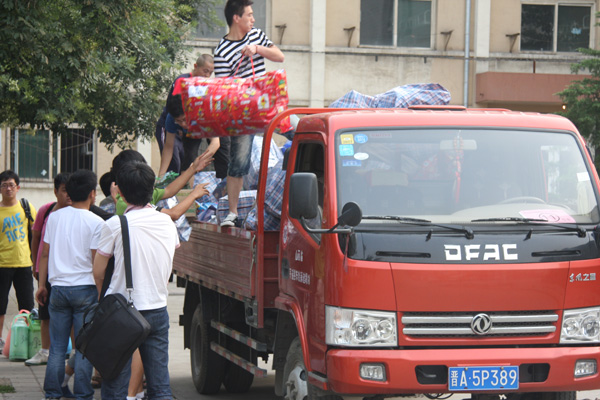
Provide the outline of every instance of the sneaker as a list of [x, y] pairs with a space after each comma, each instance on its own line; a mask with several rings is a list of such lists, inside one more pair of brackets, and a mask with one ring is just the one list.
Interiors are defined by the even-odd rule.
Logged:
[[47, 364], [49, 355], [48, 351], [44, 351], [43, 349], [40, 349], [33, 357], [25, 361], [25, 366], [42, 365]]
[[223, 227], [232, 227], [237, 225], [238, 220], [238, 216], [235, 214], [231, 212], [230, 212], [223, 221], [222, 221], [220, 226]]
[[71, 391], [67, 385], [61, 387], [62, 391], [62, 398], [67, 398], [72, 399], [77, 397], [71, 392]]
[[2, 353], [3, 349], [5, 345], [5, 341], [1, 338], [0, 339], [0, 356]]

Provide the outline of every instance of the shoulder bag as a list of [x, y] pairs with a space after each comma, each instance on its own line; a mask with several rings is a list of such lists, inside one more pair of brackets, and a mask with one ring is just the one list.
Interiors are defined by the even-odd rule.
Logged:
[[125, 216], [119, 216], [120, 220], [123, 240], [125, 270], [126, 274], [126, 285], [129, 299], [120, 294], [110, 294], [102, 298], [99, 303], [92, 306], [85, 312], [83, 325], [76, 338], [76, 347], [91, 363], [98, 371], [104, 379], [113, 379], [118, 376], [133, 353], [146, 338], [150, 331], [150, 324], [133, 305], [132, 296], [133, 289], [129, 238], [127, 220]]

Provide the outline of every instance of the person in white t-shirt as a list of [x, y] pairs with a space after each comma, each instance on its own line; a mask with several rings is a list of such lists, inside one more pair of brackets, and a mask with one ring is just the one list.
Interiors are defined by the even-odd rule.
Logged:
[[[35, 296], [40, 304], [49, 304], [50, 322], [50, 351], [45, 375], [44, 388], [46, 398], [61, 398], [63, 392], [61, 387], [65, 373], [65, 358], [72, 325], [76, 334], [82, 328], [85, 309], [97, 302], [97, 294], [92, 270], [93, 260], [104, 222], [101, 218], [89, 211], [90, 206], [95, 203], [97, 178], [93, 172], [88, 170], [79, 170], [71, 175], [66, 184], [66, 190], [72, 202], [71, 206], [65, 207], [51, 213], [47, 221], [43, 247], [38, 266], [39, 272], [39, 288]], [[92, 365], [77, 350], [75, 361], [74, 393], [77, 399], [93, 399], [94, 391], [91, 385]], [[46, 280], [50, 282], [52, 289], [49, 299], [46, 287]]]
[[[127, 163], [120, 168], [116, 176], [116, 184], [120, 195], [128, 205], [124, 215], [127, 219], [129, 232], [133, 291], [132, 297], [134, 305], [150, 324], [151, 330], [149, 335], [139, 348], [146, 378], [148, 398], [153, 399], [172, 399], [168, 367], [168, 342], [169, 318], [167, 310], [168, 282], [171, 272], [174, 253], [179, 244], [177, 230], [171, 219], [166, 214], [158, 212], [151, 204], [155, 176], [152, 170], [147, 164], [133, 161]], [[106, 294], [119, 293], [127, 297], [121, 228], [119, 217], [113, 217], [107, 221], [102, 231], [98, 248], [94, 261], [94, 276], [99, 294], [101, 292], [107, 264], [110, 257], [115, 255], [115, 268]], [[102, 385], [102, 400], [126, 399], [131, 366], [129, 361], [118, 377], [111, 380], [104, 379]]]

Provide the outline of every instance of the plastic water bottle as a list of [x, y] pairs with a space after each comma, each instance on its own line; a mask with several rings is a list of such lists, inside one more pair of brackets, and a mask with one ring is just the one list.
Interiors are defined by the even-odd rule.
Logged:
[[28, 318], [29, 325], [28, 346], [28, 354], [29, 358], [33, 357], [41, 348], [41, 322], [38, 317], [37, 309], [33, 309]]
[[11, 331], [10, 351], [9, 358], [11, 360], [24, 360], [28, 359], [28, 345], [29, 329], [27, 321], [27, 315], [21, 314], [15, 316], [12, 324]]

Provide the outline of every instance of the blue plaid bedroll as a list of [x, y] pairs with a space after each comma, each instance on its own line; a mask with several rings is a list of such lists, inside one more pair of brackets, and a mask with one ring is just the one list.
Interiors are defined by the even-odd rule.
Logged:
[[365, 95], [353, 90], [343, 96], [330, 104], [330, 108], [405, 108], [416, 105], [448, 105], [452, 96], [442, 85], [430, 83], [431, 84], [413, 84], [396, 87], [382, 94], [378, 94], [374, 96]]

